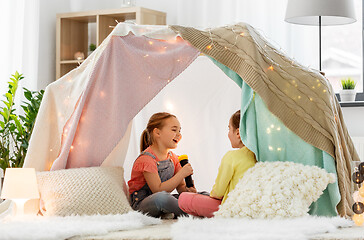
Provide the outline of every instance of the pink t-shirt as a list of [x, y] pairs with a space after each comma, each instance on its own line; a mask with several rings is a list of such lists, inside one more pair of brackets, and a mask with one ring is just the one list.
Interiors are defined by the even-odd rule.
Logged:
[[[131, 176], [131, 178], [128, 182], [129, 190], [129, 194], [132, 194], [133, 192], [138, 190], [142, 188], [146, 183], [143, 173], [144, 172], [158, 173], [157, 162], [160, 161], [157, 157], [154, 160], [151, 156], [147, 155], [140, 155], [135, 161], [133, 165]], [[182, 168], [178, 160], [178, 156], [172, 152], [170, 151], [171, 155], [170, 159], [171, 159], [174, 165], [174, 175]], [[150, 153], [155, 156], [156, 156], [153, 152], [149, 146], [145, 151]]]

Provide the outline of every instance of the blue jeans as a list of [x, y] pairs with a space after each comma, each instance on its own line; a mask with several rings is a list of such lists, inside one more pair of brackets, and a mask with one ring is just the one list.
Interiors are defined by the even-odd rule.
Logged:
[[158, 192], [151, 195], [142, 200], [136, 210], [138, 210], [149, 215], [153, 217], [159, 217], [163, 214], [168, 213], [174, 213], [175, 217], [177, 217], [183, 215], [188, 215], [185, 213], [179, 208], [178, 203], [178, 199], [169, 193], [162, 191], [163, 192]]

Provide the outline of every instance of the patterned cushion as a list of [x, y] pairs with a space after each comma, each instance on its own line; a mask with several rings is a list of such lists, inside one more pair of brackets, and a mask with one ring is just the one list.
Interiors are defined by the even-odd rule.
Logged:
[[315, 166], [306, 166], [301, 164], [290, 162], [259, 162], [245, 173], [243, 177], [238, 183], [233, 191], [229, 193], [228, 198], [215, 214], [218, 217], [238, 217], [261, 218], [270, 218], [297, 217], [307, 215], [310, 205], [319, 198], [329, 183], [335, 182], [335, 175]]
[[42, 172], [37, 173], [38, 184], [41, 197], [41, 210], [43, 215], [50, 216], [55, 215], [59, 216], [104, 214], [123, 214], [132, 211], [124, 191], [123, 167], [91, 167], [89, 168], [79, 168]]

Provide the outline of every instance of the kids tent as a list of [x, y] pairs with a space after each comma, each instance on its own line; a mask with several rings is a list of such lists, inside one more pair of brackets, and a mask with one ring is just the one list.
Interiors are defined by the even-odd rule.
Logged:
[[318, 201], [311, 208], [311, 213], [319, 215], [351, 215], [350, 172], [351, 161], [359, 159], [345, 125], [340, 107], [330, 83], [319, 72], [302, 66], [286, 56], [270, 44], [252, 27], [243, 23], [203, 31], [193, 28], [178, 26], [141, 26], [119, 23], [112, 32], [97, 49], [80, 66], [47, 87], [34, 128], [25, 162], [23, 167], [33, 167], [39, 171], [104, 165], [123, 166], [128, 151], [134, 118], [164, 87], [168, 85], [192, 63], [201, 54], [206, 56], [241, 88], [241, 107], [241, 134], [244, 144], [255, 153], [258, 161], [289, 161], [318, 166], [336, 174], [338, 182], [330, 184]]

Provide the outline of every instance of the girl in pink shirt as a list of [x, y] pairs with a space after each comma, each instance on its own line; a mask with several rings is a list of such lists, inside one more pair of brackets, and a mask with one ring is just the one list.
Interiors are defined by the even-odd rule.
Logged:
[[182, 136], [180, 132], [181, 128], [179, 121], [174, 115], [165, 112], [161, 112], [153, 115], [149, 120], [147, 127], [143, 132], [141, 138], [141, 153], [135, 161], [133, 165], [130, 182], [128, 180], [129, 191], [132, 208], [140, 211], [154, 217], [159, 217], [163, 215], [172, 213], [176, 217], [186, 214], [178, 207], [178, 198], [170, 194], [175, 188], [179, 192], [196, 192], [195, 187], [187, 188], [185, 184], [184, 178], [194, 173], [190, 164], [186, 164], [183, 168], [179, 163], [178, 158], [170, 149], [175, 149]]

